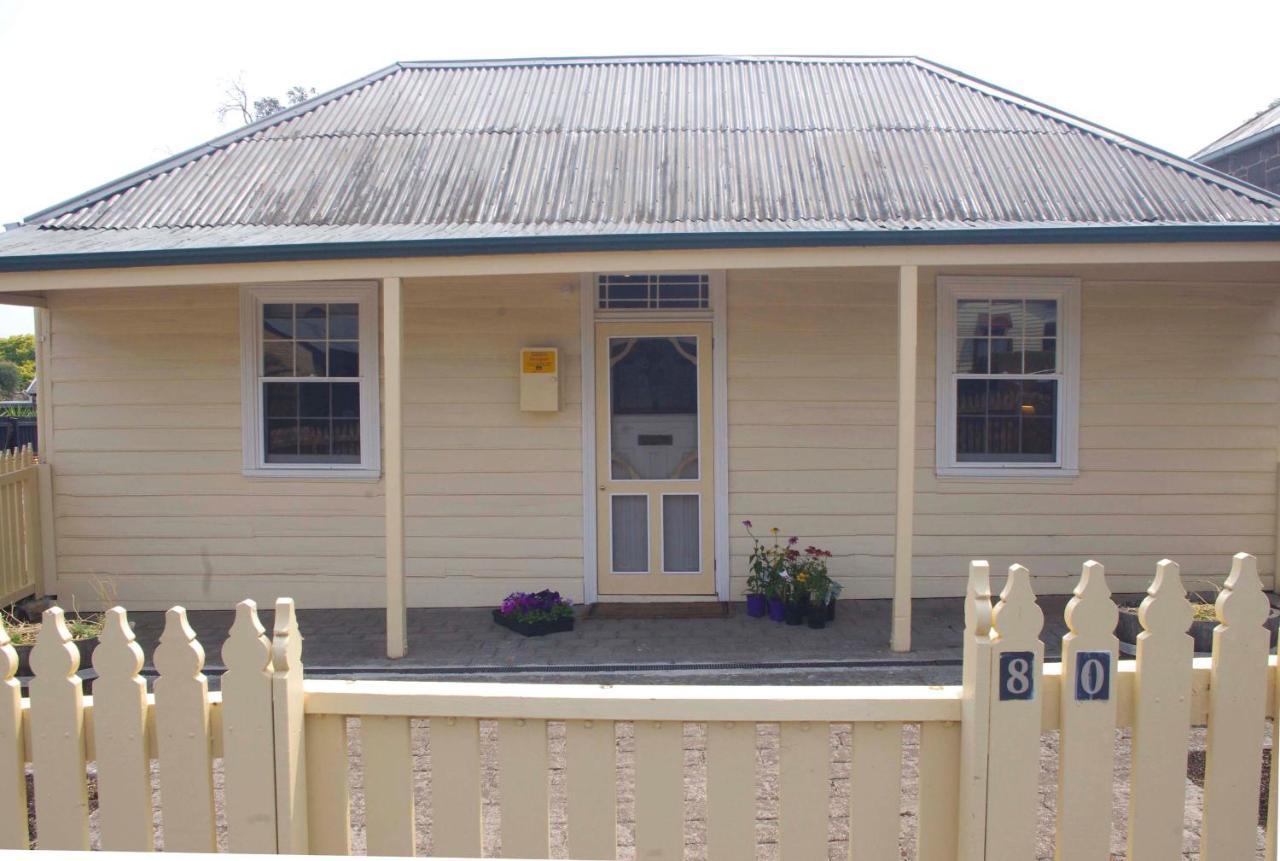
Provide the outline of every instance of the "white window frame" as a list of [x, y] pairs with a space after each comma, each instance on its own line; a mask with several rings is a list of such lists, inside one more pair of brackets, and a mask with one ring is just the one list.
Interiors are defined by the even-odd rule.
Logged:
[[[379, 305], [377, 284], [364, 282], [324, 282], [308, 284], [282, 284], [241, 287], [240, 302], [242, 361], [242, 406], [243, 474], [247, 476], [301, 479], [377, 480], [381, 470], [379, 375]], [[267, 463], [265, 459], [265, 431], [262, 406], [262, 316], [264, 303], [357, 303], [359, 310], [359, 363], [361, 450], [359, 463], [316, 464]]]
[[[1078, 475], [1078, 451], [1080, 352], [1080, 281], [1073, 278], [960, 276], [939, 276], [937, 280], [936, 403], [936, 469], [939, 476], [1022, 478], [1070, 477]], [[960, 299], [1015, 299], [1055, 299], [1058, 303], [1058, 330], [1057, 334], [1059, 394], [1056, 431], [1058, 460], [1053, 463], [1001, 462], [960, 462], [956, 456], [956, 306]]]

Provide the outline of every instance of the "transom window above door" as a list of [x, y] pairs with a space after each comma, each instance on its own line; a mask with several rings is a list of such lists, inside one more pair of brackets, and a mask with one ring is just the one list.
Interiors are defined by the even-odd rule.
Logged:
[[1069, 473], [1076, 469], [1076, 415], [1079, 344], [1079, 284], [1071, 279], [941, 277], [938, 283], [938, 469], [940, 474], [989, 475], [1045, 475]]
[[705, 273], [650, 273], [646, 274], [602, 274], [596, 276], [597, 308], [601, 310], [706, 310], [710, 308], [710, 276]]
[[252, 474], [278, 474], [296, 477], [311, 474], [332, 477], [376, 477], [378, 468], [377, 353], [376, 288], [371, 285], [245, 288], [242, 310], [242, 339], [244, 351], [245, 472]]

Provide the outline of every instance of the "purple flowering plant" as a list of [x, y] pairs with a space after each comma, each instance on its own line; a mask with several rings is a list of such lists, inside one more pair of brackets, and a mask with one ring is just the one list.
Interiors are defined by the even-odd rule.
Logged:
[[569, 618], [573, 616], [572, 602], [555, 591], [543, 590], [535, 593], [515, 592], [510, 594], [503, 600], [500, 609], [502, 615], [524, 623], [546, 622]]

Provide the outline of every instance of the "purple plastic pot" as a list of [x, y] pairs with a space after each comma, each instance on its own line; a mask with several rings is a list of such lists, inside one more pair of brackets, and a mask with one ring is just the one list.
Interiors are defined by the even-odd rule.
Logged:
[[781, 598], [770, 598], [768, 601], [768, 615], [771, 620], [777, 622], [781, 622], [785, 620], [786, 604]]
[[746, 597], [746, 605], [747, 615], [754, 618], [759, 618], [765, 616], [767, 611], [767, 603], [764, 595], [756, 594], [748, 594]]

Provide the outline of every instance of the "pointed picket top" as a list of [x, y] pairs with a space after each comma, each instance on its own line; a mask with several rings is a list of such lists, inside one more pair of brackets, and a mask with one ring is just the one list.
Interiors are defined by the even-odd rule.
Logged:
[[30, 657], [33, 672], [38, 677], [67, 679], [75, 675], [79, 669], [80, 663], [79, 651], [72, 641], [62, 608], [54, 607], [44, 611], [42, 615], [42, 624]]
[[248, 599], [237, 604], [235, 619], [221, 650], [222, 659], [228, 674], [244, 671], [260, 674], [271, 671], [271, 644], [266, 635], [266, 631], [258, 616], [256, 602]]
[[974, 560], [970, 562], [965, 604], [965, 629], [969, 636], [985, 636], [990, 633], [992, 620], [992, 595], [990, 581], [990, 564], [984, 560]]
[[1270, 604], [1264, 593], [1257, 569], [1257, 558], [1248, 553], [1237, 553], [1233, 558], [1231, 570], [1215, 603], [1216, 617], [1221, 624], [1229, 627], [1238, 626], [1245, 628], [1261, 627], [1270, 614]]
[[154, 655], [154, 661], [162, 682], [167, 677], [201, 679], [205, 660], [205, 653], [188, 621], [185, 609], [179, 605], [166, 611], [166, 623]]
[[1044, 618], [1031, 585], [1029, 569], [1019, 564], [1010, 565], [1007, 581], [991, 616], [995, 639], [1017, 642], [1037, 640], [1043, 627]]
[[103, 680], [136, 678], [144, 665], [144, 654], [137, 642], [128, 620], [126, 610], [121, 607], [115, 607], [106, 611], [103, 618], [103, 627], [100, 637], [100, 642], [92, 654], [92, 666]]
[[279, 598], [276, 603], [272, 644], [273, 668], [276, 673], [289, 673], [294, 670], [301, 671], [301, 660], [302, 638], [297, 625], [295, 604], [293, 598]]
[[11, 639], [4, 625], [0, 625], [0, 685], [14, 680], [18, 666], [18, 656]]
[[1111, 636], [1115, 631], [1119, 614], [1118, 608], [1111, 599], [1111, 591], [1106, 582], [1104, 565], [1091, 560], [1084, 563], [1080, 579], [1073, 592], [1073, 597], [1068, 603], [1065, 610], [1065, 620], [1071, 633], [1085, 640], [1094, 640]]
[[1156, 575], [1139, 607], [1138, 617], [1145, 634], [1161, 634], [1189, 636], [1188, 632], [1194, 617], [1194, 611], [1187, 597], [1187, 593], [1180, 576], [1180, 565], [1168, 559], [1158, 562]]

